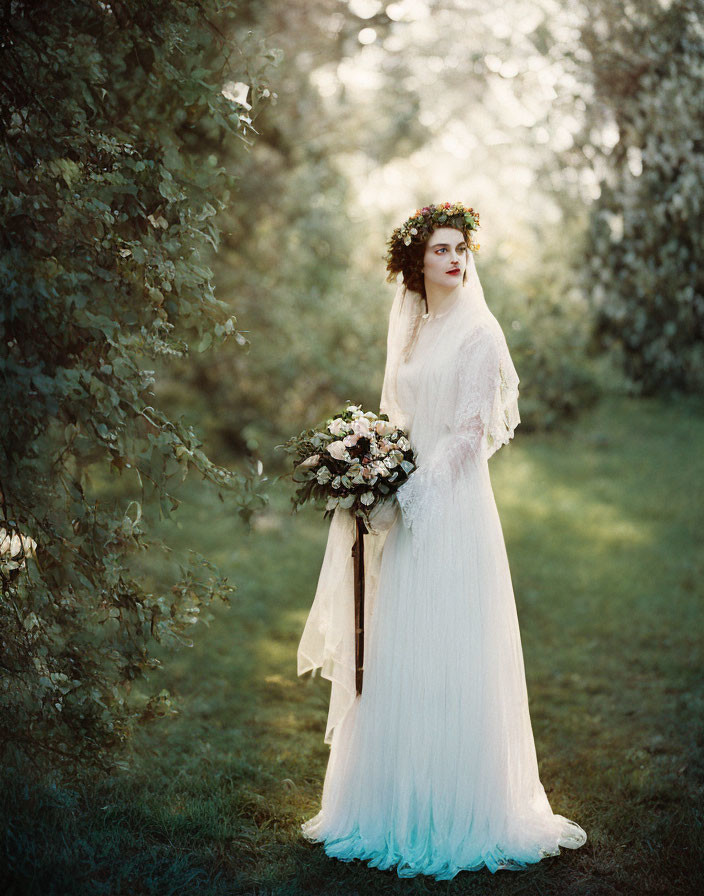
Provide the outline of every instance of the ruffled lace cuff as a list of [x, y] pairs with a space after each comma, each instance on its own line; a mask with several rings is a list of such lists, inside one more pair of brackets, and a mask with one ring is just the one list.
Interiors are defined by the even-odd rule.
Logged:
[[428, 510], [429, 492], [433, 491], [428, 486], [429, 470], [425, 468], [419, 468], [414, 471], [407, 480], [394, 494], [401, 509], [402, 517], [405, 527], [412, 531], [414, 522], [420, 519]]

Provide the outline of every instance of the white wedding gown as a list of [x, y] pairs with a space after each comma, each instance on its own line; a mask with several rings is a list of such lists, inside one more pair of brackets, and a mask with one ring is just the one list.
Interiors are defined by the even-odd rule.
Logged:
[[366, 566], [365, 660], [362, 695], [354, 696], [353, 620], [350, 549], [355, 529], [349, 511], [335, 511], [316, 597], [299, 647], [299, 674], [318, 665], [333, 683], [326, 739], [332, 744], [319, 812], [301, 826], [305, 838], [323, 842], [327, 855], [346, 861], [358, 858], [381, 870], [395, 867], [400, 878], [424, 874], [443, 881], [466, 869], [517, 869], [586, 842], [581, 826], [552, 811], [539, 777], [529, 711], [521, 643], [508, 561], [487, 465], [489, 455], [508, 441], [518, 420], [515, 402], [518, 381], [499, 324], [486, 308], [458, 301], [443, 313], [422, 319], [409, 360], [399, 360], [393, 391], [386, 380], [385, 388], [415, 450], [418, 468], [395, 495], [400, 509], [386, 534], [365, 536]]

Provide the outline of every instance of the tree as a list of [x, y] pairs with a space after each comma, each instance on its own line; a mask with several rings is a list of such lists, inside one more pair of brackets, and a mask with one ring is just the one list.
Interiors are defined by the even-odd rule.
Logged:
[[[245, 521], [262, 502], [253, 470], [233, 471], [211, 463], [192, 425], [169, 418], [154, 399], [152, 371], [143, 366], [165, 357], [182, 357], [231, 337], [244, 342], [231, 308], [216, 298], [209, 258], [220, 238], [215, 216], [234, 184], [234, 173], [220, 164], [230, 141], [250, 143], [254, 127], [243, 87], [256, 107], [270, 93], [261, 79], [272, 55], [256, 43], [234, 45], [227, 37], [237, 16], [237, 5], [217, 0], [172, 0], [52, 3], [42, 0], [5, 5], [1, 20], [3, 63], [0, 79], [0, 116], [5, 136], [0, 168], [3, 226], [0, 238], [2, 377], [5, 411], [0, 443], [1, 556], [0, 639], [0, 738], [6, 751], [31, 759], [38, 767], [111, 766], [137, 723], [169, 711], [168, 693], [136, 697], [131, 684], [159, 664], [152, 651], [155, 642], [181, 643], [213, 599], [226, 599], [234, 588], [197, 552], [150, 591], [131, 563], [138, 552], [168, 548], [148, 532], [158, 517], [169, 516], [179, 503], [172, 486], [192, 470], [235, 496]], [[102, 486], [110, 476], [122, 479], [118, 492]]]
[[594, 309], [594, 341], [597, 347], [616, 349], [633, 389], [644, 394], [677, 390], [696, 392], [704, 388], [704, 274], [700, 261], [704, 223], [704, 119], [704, 2], [700, 0], [650, 0], [636, 4], [599, 0], [581, 8], [580, 47], [571, 57], [579, 77], [591, 85], [593, 95], [585, 111], [583, 126], [569, 152], [568, 161], [581, 168], [589, 166], [598, 176], [598, 196], [591, 206], [584, 283]]

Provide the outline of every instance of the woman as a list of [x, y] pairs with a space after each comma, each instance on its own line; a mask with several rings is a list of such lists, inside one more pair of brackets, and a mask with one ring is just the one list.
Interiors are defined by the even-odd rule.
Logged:
[[529, 713], [521, 644], [508, 561], [488, 470], [488, 457], [511, 438], [518, 422], [518, 380], [499, 324], [486, 305], [471, 252], [479, 215], [458, 203], [418, 209], [390, 238], [386, 268], [399, 283], [390, 318], [381, 411], [407, 432], [416, 454], [417, 469], [372, 519], [372, 532], [366, 536], [365, 664], [362, 694], [355, 695], [352, 546], [356, 529], [349, 511], [335, 510], [315, 599], [299, 647], [298, 674], [319, 667], [332, 684], [326, 739], [331, 745], [320, 812], [301, 826], [307, 839], [323, 842], [326, 854], [348, 861], [357, 857], [382, 870], [395, 866], [399, 877], [428, 875], [449, 880], [462, 870], [518, 869], [586, 842], [581, 826], [552, 811], [540, 781]]

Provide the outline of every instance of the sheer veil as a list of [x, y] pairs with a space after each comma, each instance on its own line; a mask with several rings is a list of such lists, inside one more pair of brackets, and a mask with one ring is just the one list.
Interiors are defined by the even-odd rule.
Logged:
[[387, 337], [387, 355], [380, 402], [380, 413], [386, 413], [390, 421], [400, 428], [405, 428], [403, 415], [398, 403], [396, 381], [399, 364], [404, 350], [411, 340], [421, 312], [421, 296], [417, 293], [408, 291], [403, 282], [402, 274], [400, 272], [397, 276], [397, 286], [390, 313]]

